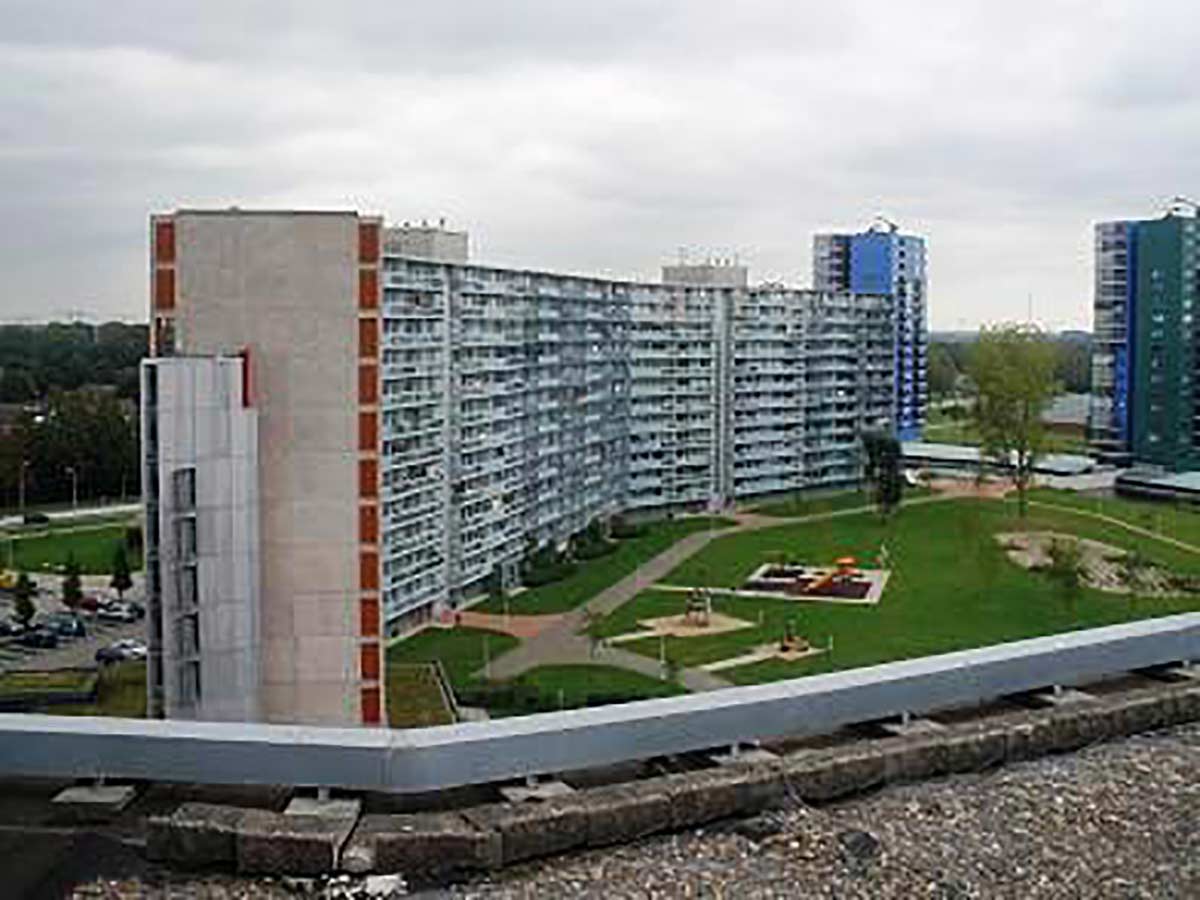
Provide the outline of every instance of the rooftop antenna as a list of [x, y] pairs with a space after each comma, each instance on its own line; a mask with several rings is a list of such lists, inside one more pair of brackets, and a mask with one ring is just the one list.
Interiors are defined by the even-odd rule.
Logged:
[[1200, 212], [1200, 203], [1184, 196], [1178, 195], [1171, 199], [1168, 205], [1167, 212], [1168, 216], [1185, 216], [1196, 217]]
[[893, 234], [898, 231], [898, 225], [881, 213], [877, 213], [869, 226], [869, 230], [876, 230], [876, 226], [883, 226], [882, 230], [885, 230]]

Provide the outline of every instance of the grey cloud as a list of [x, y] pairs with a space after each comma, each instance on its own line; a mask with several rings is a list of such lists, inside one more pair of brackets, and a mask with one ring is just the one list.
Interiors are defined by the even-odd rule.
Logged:
[[482, 260], [649, 277], [682, 246], [740, 253], [759, 275], [806, 282], [811, 232], [821, 227], [859, 227], [883, 211], [930, 240], [933, 323], [948, 328], [1023, 315], [1031, 291], [1040, 317], [1056, 327], [1090, 320], [1090, 226], [1098, 218], [1152, 214], [1173, 193], [1200, 193], [1200, 113], [1189, 75], [1199, 24], [1190, 2], [940, 0], [917, 5], [865, 0], [837, 4], [776, 0], [578, 3], [549, 0], [426, 3], [125, 2], [0, 0], [0, 195], [14, 227], [0, 244], [0, 310], [8, 319], [88, 307], [98, 316], [144, 314], [146, 215], [153, 210], [206, 205], [356, 207], [403, 219], [444, 216], [471, 229]]

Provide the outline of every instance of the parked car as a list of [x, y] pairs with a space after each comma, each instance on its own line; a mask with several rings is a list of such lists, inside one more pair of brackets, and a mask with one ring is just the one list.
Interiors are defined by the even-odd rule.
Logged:
[[146, 646], [136, 639], [124, 639], [113, 643], [96, 651], [95, 656], [96, 662], [103, 665], [129, 660], [145, 659], [147, 651]]
[[121, 648], [126, 655], [126, 658], [132, 660], [145, 659], [148, 651], [145, 643], [139, 639], [133, 638], [127, 638], [116, 642], [115, 645]]
[[121, 603], [111, 603], [100, 608], [97, 614], [97, 618], [103, 621], [128, 623], [136, 621], [139, 617], [129, 604]]
[[86, 627], [77, 614], [67, 611], [61, 611], [45, 616], [38, 624], [53, 631], [61, 637], [71, 639], [87, 636]]
[[41, 649], [52, 649], [57, 647], [59, 643], [58, 633], [49, 628], [39, 626], [27, 631], [20, 637], [19, 641], [23, 646]]
[[0, 620], [0, 636], [16, 636], [22, 634], [25, 630], [24, 625], [19, 622], [12, 620]]

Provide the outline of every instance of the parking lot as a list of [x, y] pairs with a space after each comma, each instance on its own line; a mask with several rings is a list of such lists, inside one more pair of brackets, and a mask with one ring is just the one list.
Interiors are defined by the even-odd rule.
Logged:
[[[105, 621], [93, 615], [83, 613], [79, 616], [86, 630], [86, 636], [81, 638], [69, 638], [60, 635], [58, 647], [46, 649], [22, 646], [20, 637], [0, 637], [0, 672], [15, 670], [28, 670], [45, 671], [63, 668], [95, 666], [95, 654], [97, 650], [122, 638], [138, 638], [144, 640], [146, 635], [146, 621], [128, 622]], [[63, 609], [54, 590], [41, 592], [35, 600], [38, 610], [36, 621], [42, 617]], [[0, 619], [11, 619], [13, 612], [12, 597], [2, 597], [0, 601]], [[141, 591], [136, 588], [126, 594], [127, 599], [140, 600]]]

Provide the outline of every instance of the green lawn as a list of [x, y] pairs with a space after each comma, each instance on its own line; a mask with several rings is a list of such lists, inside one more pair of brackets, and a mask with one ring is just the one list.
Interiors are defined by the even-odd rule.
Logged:
[[1200, 547], [1200, 509], [1190, 505], [1087, 495], [1071, 491], [1046, 488], [1038, 488], [1029, 493], [1030, 499], [1102, 514]]
[[[763, 515], [784, 518], [792, 518], [872, 506], [873, 502], [868, 493], [858, 490], [815, 493], [801, 493], [752, 507], [749, 511]], [[930, 495], [930, 489], [923, 487], [905, 487], [903, 497], [909, 499]]]
[[454, 718], [443, 697], [433, 665], [396, 662], [389, 658], [386, 670], [386, 703], [389, 725], [393, 728], [408, 728], [452, 724]]
[[643, 699], [683, 695], [688, 691], [678, 684], [648, 677], [639, 673], [604, 665], [579, 664], [543, 666], [529, 670], [513, 680], [514, 684], [532, 687], [557, 700], [561, 691], [563, 708], [573, 708], [587, 705], [589, 697], [620, 695], [626, 697]]
[[584, 664], [545, 666], [530, 670], [507, 682], [477, 683], [463, 693], [461, 701], [468, 705], [485, 707], [492, 718], [499, 718], [671, 696], [687, 693], [685, 689], [679, 685], [613, 667]]
[[146, 661], [130, 661], [105, 667], [100, 670], [97, 697], [95, 704], [60, 705], [44, 708], [42, 712], [57, 715], [107, 716], [131, 718], [146, 718]]
[[643, 535], [619, 541], [614, 552], [596, 559], [580, 562], [576, 571], [565, 579], [530, 589], [509, 598], [507, 602], [490, 599], [474, 607], [475, 612], [506, 613], [527, 615], [558, 613], [574, 609], [619, 581], [687, 535], [713, 527], [720, 528], [734, 524], [731, 520], [708, 517], [686, 517], [647, 523]]
[[[44, 531], [16, 536], [0, 537], [0, 564], [8, 566], [10, 541], [12, 548], [12, 568], [33, 574], [54, 572], [65, 566], [68, 556], [73, 554], [83, 574], [105, 574], [112, 571], [113, 558], [118, 546], [125, 538], [125, 526], [116, 524], [80, 526], [73, 530]], [[129, 553], [130, 568], [135, 571], [141, 567], [141, 553]]]
[[[1013, 504], [994, 501], [960, 500], [904, 508], [886, 525], [870, 514], [748, 532], [719, 539], [666, 576], [666, 583], [735, 587], [772, 553], [784, 552], [811, 562], [824, 562], [848, 553], [868, 561], [886, 540], [894, 572], [880, 605], [873, 607], [718, 597], [715, 610], [751, 621], [756, 627], [705, 638], [667, 639], [668, 656], [687, 666], [732, 656], [780, 637], [790, 617], [801, 634], [822, 647], [833, 637], [834, 654], [792, 664], [766, 663], [722, 673], [733, 681], [750, 682], [861, 666], [1200, 608], [1200, 598], [1137, 599], [1087, 590], [1071, 605], [1045, 575], [1026, 571], [1009, 562], [991, 535], [1021, 527], [1012, 515]], [[1200, 555], [1068, 513], [1038, 510], [1030, 512], [1029, 528], [1075, 533], [1121, 547], [1135, 547], [1153, 561], [1179, 571], [1200, 572]], [[683, 595], [646, 591], [595, 626], [602, 637], [634, 630], [637, 619], [683, 611]], [[655, 639], [622, 645], [627, 649], [656, 658], [660, 643]]]
[[455, 691], [472, 683], [472, 674], [484, 666], [485, 658], [494, 659], [517, 646], [519, 641], [512, 636], [483, 629], [460, 627], [449, 629], [431, 627], [411, 637], [395, 643], [387, 647], [386, 656], [389, 671], [394, 664], [429, 662], [440, 659]]

